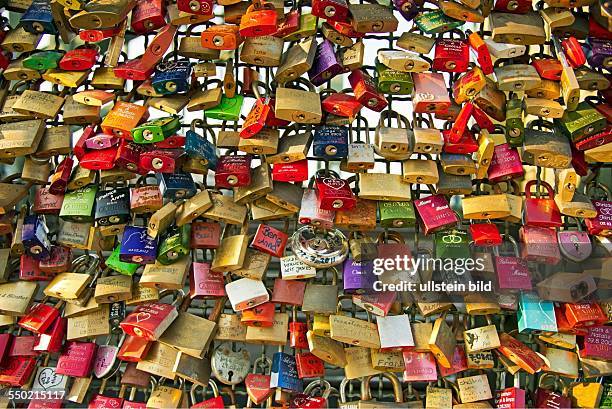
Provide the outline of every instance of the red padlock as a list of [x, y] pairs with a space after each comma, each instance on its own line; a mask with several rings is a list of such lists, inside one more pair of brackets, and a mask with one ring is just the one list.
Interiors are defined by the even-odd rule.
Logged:
[[50, 281], [55, 274], [51, 274], [41, 271], [39, 265], [39, 261], [34, 259], [26, 254], [22, 254], [20, 258], [20, 265], [19, 276], [20, 280], [29, 281]]
[[256, 100], [253, 106], [247, 115], [240, 131], [240, 138], [249, 138], [261, 131], [266, 124], [268, 117], [272, 110], [269, 96], [261, 97], [258, 88], [261, 85], [266, 86], [259, 81], [252, 81], [252, 88], [256, 98]]
[[7, 363], [0, 371], [0, 384], [5, 384], [14, 387], [21, 388], [29, 381], [37, 365], [36, 359], [32, 357], [12, 357], [7, 359]]
[[571, 328], [583, 328], [598, 325], [602, 325], [608, 320], [606, 315], [600, 305], [594, 301], [588, 301], [590, 302], [570, 303], [565, 303], [563, 306], [565, 316]]
[[325, 374], [324, 362], [320, 358], [309, 352], [302, 353], [300, 352], [295, 355], [298, 376], [300, 379], [309, 378], [316, 378], [323, 377]]
[[67, 156], [58, 166], [54, 173], [50, 178], [50, 183], [48, 189], [48, 193], [55, 195], [64, 195], [71, 175], [74, 161], [71, 156]]
[[335, 21], [340, 22], [345, 22], [349, 21], [349, 8], [346, 0], [313, 0], [311, 4], [312, 9], [311, 11], [312, 15], [325, 19], [329, 22]]
[[470, 233], [475, 246], [497, 246], [501, 244], [503, 239], [502, 238], [498, 228], [495, 224], [491, 223], [478, 223], [474, 224], [470, 224], [469, 227]]
[[297, 306], [298, 305], [302, 305], [306, 284], [304, 281], [296, 280], [284, 280], [281, 278], [275, 278], [274, 285], [272, 293], [271, 302], [280, 304]]
[[152, 76], [154, 70], [154, 66], [149, 66], [145, 64], [141, 58], [136, 58], [119, 64], [117, 67], [113, 68], [113, 72], [116, 77], [128, 80], [139, 81], [144, 81]]
[[184, 149], [153, 149], [141, 153], [139, 159], [139, 168], [146, 172], [152, 171], [158, 173], [176, 173], [183, 161], [186, 157]]
[[324, 210], [349, 210], [356, 206], [356, 198], [348, 182], [340, 178], [339, 175], [332, 171], [325, 173], [318, 171], [315, 177], [315, 183], [319, 205], [320, 208]]
[[149, 350], [153, 343], [144, 338], [127, 335], [117, 354], [117, 358], [123, 361], [132, 362], [136, 362], [140, 361], [145, 358]]
[[528, 266], [527, 261], [519, 256], [519, 247], [515, 240], [511, 235], [506, 235], [513, 248], [513, 256], [499, 256], [497, 250], [494, 257], [495, 270], [498, 278], [498, 289], [502, 291], [532, 290], [532, 282], [530, 272]]
[[59, 214], [63, 203], [64, 197], [64, 193], [57, 194], [53, 194], [49, 191], [49, 187], [39, 187], [36, 191], [33, 208], [33, 211], [38, 214]]
[[86, 169], [93, 170], [108, 170], [114, 168], [114, 162], [117, 155], [118, 147], [112, 147], [107, 149], [97, 150], [93, 150], [86, 152], [84, 156], [81, 159], [79, 163], [80, 166]]
[[255, 307], [241, 311], [241, 323], [248, 326], [263, 327], [272, 327], [274, 322], [275, 304], [271, 302], [266, 302]]
[[153, 143], [153, 147], [157, 149], [175, 149], [184, 147], [186, 139], [186, 137], [182, 135], [172, 135], [167, 137], [162, 141]]
[[524, 173], [521, 159], [517, 150], [506, 143], [495, 146], [493, 156], [491, 160], [491, 164], [487, 170], [488, 178], [491, 183], [496, 183], [521, 177]]
[[469, 44], [476, 54], [477, 62], [484, 74], [489, 75], [494, 71], [491, 55], [486, 44], [477, 32], [473, 32], [469, 34], [468, 39]]
[[262, 252], [266, 253], [278, 258], [282, 257], [288, 240], [288, 235], [284, 232], [264, 224], [259, 224], [251, 243], [251, 247]]
[[58, 65], [60, 69], [68, 71], [88, 71], [95, 65], [98, 55], [98, 47], [82, 46], [71, 50], [67, 51], [60, 60]]
[[141, 144], [136, 144], [124, 139], [122, 139], [117, 149], [117, 152], [114, 165], [120, 169], [124, 169], [133, 172], [143, 174], [147, 173], [145, 170], [140, 168], [140, 155], [150, 149], [147, 145]]
[[472, 112], [472, 116], [476, 122], [476, 123], [480, 129], [485, 129], [491, 133], [495, 133], [495, 125], [486, 113], [481, 109], [475, 105], [474, 106]]
[[494, 10], [497, 11], [510, 13], [517, 14], [525, 14], [532, 10], [532, 2], [529, 0], [496, 0], [494, 6]]
[[79, 30], [79, 38], [84, 41], [92, 43], [99, 42], [107, 38], [110, 38], [116, 35], [121, 31], [121, 27], [112, 27], [114, 28], [100, 29], [95, 29]]
[[68, 342], [65, 350], [58, 359], [56, 373], [59, 374], [75, 377], [86, 377], [90, 375], [97, 346], [96, 342], [83, 342], [71, 341]]
[[250, 185], [251, 181], [251, 167], [252, 155], [223, 155], [219, 157], [215, 174], [215, 187], [230, 188]]
[[197, 221], [192, 222], [191, 233], [191, 249], [213, 249], [218, 247], [220, 243], [221, 227], [218, 222], [208, 222], [196, 220]]
[[37, 343], [34, 345], [33, 350], [45, 353], [58, 353], [62, 350], [64, 339], [66, 332], [67, 319], [62, 317], [57, 317], [51, 326], [43, 333], [39, 335]]
[[435, 50], [432, 69], [439, 71], [450, 72], [464, 72], [467, 70], [469, 63], [469, 48], [468, 43], [464, 40], [441, 38], [436, 41]]
[[325, 98], [322, 102], [322, 109], [331, 114], [343, 117], [354, 118], [364, 106], [352, 95], [347, 94], [343, 92], [336, 92]]
[[531, 188], [539, 182], [535, 180], [530, 180], [525, 186], [525, 195], [524, 216], [525, 224], [528, 225], [544, 227], [560, 227], [562, 224], [561, 215], [554, 199], [554, 189], [547, 182], [541, 181], [538, 183], [547, 190], [548, 196], [547, 198], [536, 198], [532, 197]]
[[560, 62], [557, 58], [538, 58], [533, 60], [532, 64], [542, 79], [545, 79], [555, 81], [560, 81], [562, 70], [563, 68]]
[[555, 265], [561, 260], [561, 256], [558, 244], [557, 234], [554, 229], [547, 227], [531, 226], [522, 226], [519, 230], [519, 237], [523, 244], [521, 247], [521, 257], [528, 261], [538, 262], [538, 263]]
[[192, 14], [209, 16], [213, 14], [214, 0], [177, 0], [177, 7], [179, 11], [181, 11]]
[[442, 135], [444, 140], [443, 151], [448, 153], [461, 154], [467, 154], [472, 153], [477, 151], [479, 146], [472, 132], [467, 129], [465, 129], [463, 133], [456, 143], [452, 143], [450, 140], [451, 129], [446, 129], [442, 131]]
[[462, 138], [468, 127], [468, 122], [472, 115], [474, 107], [472, 103], [468, 101], [462, 107], [456, 119], [452, 126], [448, 135], [448, 141], [453, 144], [457, 144]]
[[289, 343], [290, 347], [297, 349], [308, 349], [308, 341], [307, 336], [308, 328], [308, 324], [304, 322], [300, 322], [296, 320], [295, 311], [294, 307], [294, 313], [292, 322], [289, 323]]
[[138, 34], [148, 33], [154, 30], [156, 30], [166, 25], [165, 17], [166, 11], [165, 1], [161, 0], [138, 0], [132, 11], [131, 22], [131, 28]]
[[273, 165], [272, 170], [272, 180], [282, 182], [296, 182], [300, 183], [308, 180], [308, 160], [306, 159], [301, 160], [289, 163], [277, 163]]
[[293, 33], [299, 29], [300, 23], [300, 12], [295, 9], [291, 9], [284, 17], [284, 18], [278, 25], [277, 31], [272, 35], [281, 38]]
[[354, 93], [355, 97], [359, 103], [365, 107], [377, 112], [381, 112], [388, 104], [388, 103], [384, 95], [379, 92], [377, 88], [376, 81], [371, 76], [361, 69], [355, 69], [349, 76], [349, 81]]
[[414, 207], [420, 217], [419, 218], [424, 234], [430, 234], [437, 231], [443, 230], [449, 227], [457, 224], [458, 220], [457, 214], [450, 208], [448, 201], [444, 195], [434, 195], [424, 198], [414, 200]]
[[190, 282], [190, 291], [189, 295], [191, 299], [209, 297], [226, 297], [224, 276], [222, 272], [214, 272], [210, 270], [210, 262], [193, 262], [192, 264]]
[[586, 63], [586, 57], [583, 50], [581, 45], [575, 37], [572, 36], [561, 41], [561, 45], [569, 63], [574, 68], [580, 67]]

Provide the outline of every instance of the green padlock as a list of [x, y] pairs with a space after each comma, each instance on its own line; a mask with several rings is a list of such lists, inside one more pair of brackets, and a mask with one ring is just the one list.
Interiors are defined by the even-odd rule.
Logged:
[[436, 10], [429, 12], [419, 14], [415, 19], [415, 23], [419, 29], [427, 34], [437, 34], [446, 32], [464, 25], [464, 21], [457, 20], [446, 15], [440, 10]]
[[435, 256], [439, 259], [466, 259], [471, 257], [470, 252], [468, 231], [458, 228], [450, 230], [435, 233], [434, 243], [435, 241]]
[[44, 70], [57, 68], [59, 61], [64, 55], [63, 51], [53, 50], [43, 51], [35, 53], [23, 59], [22, 63], [23, 67], [40, 71]]
[[512, 98], [506, 101], [506, 120], [505, 131], [507, 143], [511, 146], [514, 147], [522, 146], [524, 141], [524, 125], [522, 115], [523, 103], [522, 99]]
[[206, 118], [209, 118], [226, 121], [238, 121], [241, 112], [244, 96], [237, 94], [232, 98], [228, 98], [227, 96], [223, 95], [220, 103], [216, 106], [205, 111], [204, 113]]
[[562, 117], [554, 120], [556, 127], [573, 142], [576, 142], [587, 137], [595, 134], [603, 130], [607, 124], [607, 119], [587, 102], [585, 101], [580, 103], [575, 111], [565, 111]]
[[67, 221], [83, 223], [84, 222], [94, 222], [93, 212], [96, 196], [98, 189], [98, 185], [94, 184], [90, 184], [81, 188], [66, 193], [62, 205], [59, 215], [60, 218]]
[[309, 13], [304, 13], [300, 15], [299, 22], [299, 29], [283, 37], [284, 42], [295, 42], [301, 39], [309, 37], [315, 35], [317, 30], [317, 25], [318, 21], [317, 17]]
[[416, 225], [416, 214], [412, 202], [404, 201], [379, 201], [378, 206], [380, 222], [383, 228], [402, 228]]
[[179, 116], [170, 116], [149, 121], [142, 124], [137, 127], [132, 129], [132, 133], [134, 142], [143, 144], [161, 142], [166, 138], [175, 134], [181, 125]]
[[136, 272], [140, 265], [138, 264], [120, 261], [119, 254], [120, 250], [120, 246], [117, 246], [106, 260], [105, 263], [107, 267], [119, 273], [124, 275], [131, 276]]
[[377, 82], [378, 91], [384, 93], [399, 95], [408, 95], [412, 94], [414, 87], [414, 83], [411, 74], [408, 72], [404, 72], [392, 69], [388, 67], [376, 60]]
[[175, 226], [169, 229], [162, 240], [158, 252], [157, 261], [161, 264], [168, 265], [173, 263], [186, 256], [190, 252], [191, 238], [191, 224], [189, 223], [178, 227]]

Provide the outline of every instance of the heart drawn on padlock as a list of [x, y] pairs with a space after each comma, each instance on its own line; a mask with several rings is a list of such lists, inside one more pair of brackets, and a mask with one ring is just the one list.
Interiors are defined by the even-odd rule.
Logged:
[[62, 384], [64, 379], [64, 375], [56, 374], [54, 368], [49, 367], [41, 369], [37, 376], [37, 382], [42, 388], [46, 390], [51, 389], [58, 386]]
[[323, 184], [328, 187], [335, 190], [339, 190], [344, 187], [346, 182], [344, 180], [336, 178], [324, 178], [323, 180]]
[[136, 322], [139, 323], [148, 320], [151, 316], [151, 314], [146, 312], [140, 312], [136, 314]]
[[245, 380], [246, 391], [253, 402], [258, 405], [268, 399], [268, 397], [272, 394], [273, 390], [269, 387], [271, 375], [249, 373], [246, 377]]

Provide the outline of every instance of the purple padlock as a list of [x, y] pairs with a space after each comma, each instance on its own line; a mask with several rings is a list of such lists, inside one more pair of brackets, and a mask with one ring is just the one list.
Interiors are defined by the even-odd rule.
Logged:
[[326, 39], [321, 43], [317, 47], [314, 63], [312, 67], [308, 72], [311, 83], [316, 86], [320, 86], [327, 81], [331, 80], [335, 76], [344, 72], [344, 68], [338, 58], [335, 52], [333, 43]]
[[357, 294], [369, 293], [373, 292], [373, 284], [377, 279], [373, 272], [373, 265], [372, 261], [366, 261], [358, 262], [349, 257], [343, 262], [343, 275], [344, 293]]
[[123, 233], [120, 249], [120, 260], [124, 262], [128, 262], [140, 264], [152, 264], [156, 261], [158, 243], [157, 238], [153, 238], [147, 234], [147, 228], [138, 226], [126, 226]]
[[45, 223], [44, 216], [40, 215], [29, 215], [25, 217], [22, 230], [22, 242], [27, 253], [29, 255], [34, 259], [39, 261], [50, 257], [51, 245], [47, 235], [49, 231]]
[[612, 42], [602, 39], [589, 37], [587, 41], [590, 47], [586, 53], [588, 62], [591, 67], [596, 68], [604, 68], [608, 69], [612, 68]]
[[106, 149], [116, 145], [119, 143], [119, 138], [114, 134], [99, 133], [94, 136], [90, 138], [85, 141], [85, 146], [89, 149]]
[[406, 20], [409, 21], [413, 20], [419, 12], [419, 6], [423, 5], [423, 1], [411, 0], [392, 0], [395, 7]]

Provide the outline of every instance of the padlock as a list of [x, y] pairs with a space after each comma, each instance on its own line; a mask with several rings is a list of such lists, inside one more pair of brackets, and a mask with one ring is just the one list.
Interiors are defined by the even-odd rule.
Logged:
[[509, 235], [503, 235], [513, 246], [514, 256], [500, 256], [497, 247], [493, 249], [496, 255], [494, 258], [495, 266], [498, 278], [498, 288], [501, 290], [515, 290], [519, 289], [530, 290], [532, 287], [532, 283], [530, 273], [526, 262], [523, 258], [519, 257], [519, 252], [518, 245], [513, 237]]
[[503, 143], [494, 147], [494, 152], [487, 172], [488, 178], [491, 182], [496, 183], [501, 181], [510, 180], [521, 177], [524, 173], [524, 171], [518, 151], [507, 143]]
[[179, 117], [173, 116], [171, 117], [165, 117], [145, 122], [131, 130], [132, 137], [134, 142], [142, 144], [157, 143], [164, 141], [167, 138], [175, 134], [180, 126]]
[[[407, 118], [393, 111], [387, 110], [381, 113], [380, 120], [375, 132], [374, 145], [376, 153], [390, 160], [403, 160], [408, 159], [412, 151], [412, 131], [410, 128], [410, 124]], [[393, 117], [397, 117], [398, 123], [398, 127], [389, 127], [390, 123]], [[387, 119], [387, 126], [384, 126], [384, 119]]]
[[318, 206], [324, 210], [331, 210], [335, 211], [340, 210], [350, 210], [356, 205], [356, 199], [347, 181], [340, 179], [336, 173], [331, 171], [327, 172], [323, 171], [318, 171], [314, 177], [314, 181], [316, 188], [318, 202]]
[[46, 224], [44, 216], [31, 214], [25, 217], [22, 228], [21, 237], [21, 241], [27, 254], [36, 260], [47, 259], [50, 255], [51, 244], [48, 237], [49, 230]]
[[298, 83], [307, 85], [309, 90], [305, 91], [300, 89], [294, 89], [286, 88], [287, 84], [283, 87], [278, 87], [276, 91], [275, 114], [277, 118], [300, 123], [319, 123], [322, 116], [321, 105], [319, 96], [314, 90], [312, 84], [306, 81], [295, 81]]
[[159, 63], [156, 67], [154, 75], [151, 82], [156, 92], [163, 95], [174, 94], [187, 91], [190, 85], [191, 65], [187, 60], [179, 60], [177, 61], [167, 61]]
[[413, 105], [415, 113], [426, 113], [441, 112], [450, 108], [450, 101], [442, 73], [434, 73], [426, 72], [424, 73], [413, 73], [414, 88], [413, 95]]
[[372, 77], [363, 70], [359, 69], [355, 69], [349, 76], [349, 81], [354, 92], [356, 98], [363, 106], [380, 113], [388, 104], [383, 94], [378, 91], [375, 81]]
[[257, 66], [270, 67], [277, 67], [281, 64], [283, 39], [269, 35], [266, 36], [247, 37], [244, 42], [240, 55], [240, 60], [245, 63]]
[[377, 82], [377, 87], [380, 92], [399, 95], [409, 95], [413, 92], [414, 84], [410, 73], [390, 68], [377, 60], [376, 62]]
[[330, 81], [336, 76], [344, 72], [344, 69], [338, 57], [335, 52], [333, 44], [329, 40], [325, 39], [322, 43], [318, 44], [313, 64], [308, 72], [309, 80], [313, 85], [318, 86], [328, 81]]
[[[586, 193], [592, 200], [593, 205], [597, 211], [597, 215], [593, 218], [584, 220], [589, 234], [593, 234], [607, 236], [611, 235], [612, 231], [612, 222], [607, 214], [608, 214], [610, 206], [610, 199], [611, 195], [603, 184], [595, 183], [586, 186]], [[605, 194], [605, 200], [593, 200], [592, 192], [593, 188], [600, 188]]]
[[65, 194], [61, 209], [59, 215], [64, 220], [79, 222], [86, 222], [94, 220], [93, 214], [96, 196], [99, 187], [95, 185], [88, 185]]
[[[467, 70], [469, 61], [469, 46], [462, 34], [459, 39], [447, 38], [439, 38], [436, 42], [435, 47], [435, 51], [432, 68], [438, 70], [449, 72], [464, 72]], [[451, 33], [455, 33], [453, 30]]]
[[414, 200], [414, 206], [416, 211], [420, 217], [420, 223], [425, 234], [429, 234], [439, 230], [443, 230], [449, 226], [455, 225], [458, 221], [456, 213], [450, 209], [448, 202], [443, 195], [435, 195], [432, 191], [432, 196], [421, 199]]
[[315, 156], [326, 158], [345, 158], [348, 154], [348, 140], [349, 130], [345, 127], [332, 125], [316, 126], [313, 141], [313, 152]]

